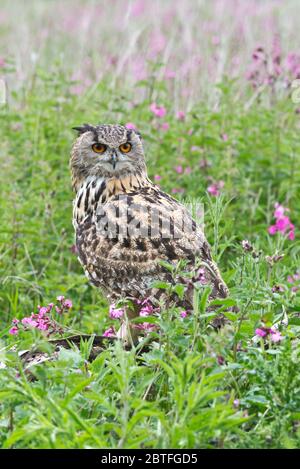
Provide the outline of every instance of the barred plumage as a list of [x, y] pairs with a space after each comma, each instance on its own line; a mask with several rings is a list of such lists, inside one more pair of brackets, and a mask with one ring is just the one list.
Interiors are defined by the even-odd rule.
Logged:
[[[73, 147], [71, 158], [71, 166], [73, 185], [76, 195], [74, 202], [73, 221], [79, 258], [91, 283], [103, 291], [111, 303], [126, 298], [141, 300], [148, 297], [155, 303], [164, 291], [151, 287], [154, 280], [173, 281], [170, 271], [158, 261], [163, 260], [175, 265], [180, 259], [187, 262], [186, 270], [194, 269], [197, 258], [203, 262], [206, 279], [212, 286], [211, 297], [226, 297], [227, 289], [211, 256], [209, 246], [201, 229], [192, 218], [185, 207], [154, 184], [148, 179], [141, 139], [139, 134], [122, 126], [115, 125], [92, 126], [87, 124], [78, 129], [80, 134]], [[187, 292], [181, 303], [185, 308], [192, 308], [192, 292]], [[123, 143], [129, 144], [130, 150], [126, 153], [121, 151]], [[95, 144], [100, 145], [101, 154], [97, 154], [93, 149]], [[138, 307], [132, 314], [138, 315]]]

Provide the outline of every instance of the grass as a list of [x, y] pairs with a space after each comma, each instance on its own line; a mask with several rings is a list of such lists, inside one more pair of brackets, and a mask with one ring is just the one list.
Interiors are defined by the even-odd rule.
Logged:
[[[213, 106], [204, 99], [195, 101], [183, 121], [177, 119], [172, 95], [159, 73], [160, 67], [153, 67], [152, 77], [134, 85], [117, 87], [107, 77], [95, 82], [79, 95], [69, 92], [73, 85], [60, 62], [49, 71], [45, 66], [36, 66], [34, 79], [14, 91], [8, 104], [0, 106], [1, 214], [0, 243], [0, 323], [0, 441], [3, 448], [296, 448], [300, 445], [299, 345], [300, 307], [298, 280], [292, 285], [287, 278], [299, 271], [300, 164], [299, 117], [288, 90], [274, 94], [271, 86], [254, 99], [251, 87], [246, 83], [241, 96], [237, 81], [225, 77], [218, 83]], [[13, 318], [21, 318], [63, 295], [73, 300], [73, 308], [59, 320], [68, 333], [100, 334], [114, 322], [108, 318], [108, 304], [97, 290], [89, 286], [73, 250], [72, 197], [68, 160], [74, 133], [70, 128], [84, 122], [132, 122], [138, 125], [144, 140], [150, 177], [161, 175], [159, 183], [168, 193], [176, 189], [175, 197], [202, 201], [205, 208], [205, 232], [224, 278], [230, 289], [230, 298], [221, 304], [224, 309], [235, 304], [239, 309], [238, 313], [226, 312], [229, 323], [217, 332], [210, 325], [212, 314], [207, 309], [208, 290], [204, 288], [196, 292], [194, 314], [182, 319], [178, 309], [165, 309], [157, 320], [160, 333], [145, 353], [139, 348], [126, 351], [117, 343], [109, 345], [92, 363], [87, 360], [91, 343], [83, 342], [79, 347], [61, 351], [57, 360], [33, 366], [29, 375], [17, 352], [37, 346], [43, 350], [52, 350], [41, 332], [32, 329], [13, 337], [8, 332]], [[296, 240], [287, 239], [280, 232], [271, 237], [267, 228], [274, 223], [273, 214], [275, 201], [289, 208], [289, 217], [295, 225]], [[283, 339], [277, 343], [254, 336], [256, 328], [278, 324]], [[168, 130], [161, 130], [161, 120], [154, 117], [149, 108], [154, 100], [167, 108]], [[208, 196], [207, 189], [212, 181], [225, 181], [219, 196]], [[254, 250], [244, 251], [241, 242], [248, 239]], [[183, 165], [183, 173], [179, 174], [173, 168]], [[274, 256], [284, 254], [278, 262]]]

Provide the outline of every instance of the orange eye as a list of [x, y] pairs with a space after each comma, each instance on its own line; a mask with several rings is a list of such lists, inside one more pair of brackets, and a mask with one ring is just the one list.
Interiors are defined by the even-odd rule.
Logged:
[[131, 149], [132, 147], [130, 143], [126, 142], [126, 143], [120, 145], [119, 147], [120, 151], [124, 153], [128, 153]]
[[97, 153], [104, 153], [106, 151], [107, 147], [107, 146], [101, 143], [95, 143], [97, 144], [93, 144], [92, 147], [93, 151]]

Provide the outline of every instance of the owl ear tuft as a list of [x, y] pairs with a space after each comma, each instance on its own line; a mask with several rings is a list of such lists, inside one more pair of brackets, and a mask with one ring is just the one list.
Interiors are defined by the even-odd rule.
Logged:
[[88, 131], [90, 131], [94, 132], [95, 130], [95, 128], [91, 125], [86, 123], [81, 126], [71, 128], [74, 130], [78, 131], [79, 134], [77, 135], [82, 135], [84, 133]]
[[135, 132], [138, 136], [140, 139], [141, 140], [142, 140], [142, 136], [140, 132], [137, 130], [135, 130]]
[[135, 133], [140, 139], [141, 140], [142, 140], [142, 136], [141, 134], [136, 128], [128, 127], [124, 126], [127, 128], [127, 132], [129, 136], [131, 132], [132, 133]]

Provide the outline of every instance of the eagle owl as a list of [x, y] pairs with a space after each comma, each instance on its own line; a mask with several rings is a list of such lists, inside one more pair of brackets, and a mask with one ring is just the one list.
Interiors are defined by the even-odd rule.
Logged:
[[[76, 194], [73, 211], [73, 221], [76, 237], [76, 245], [79, 259], [90, 282], [102, 290], [111, 304], [122, 299], [129, 299], [135, 306], [127, 314], [130, 318], [139, 315], [139, 306], [146, 297], [154, 304], [160, 302], [165, 291], [156, 287], [154, 281], [175, 282], [167, 264], [176, 265], [181, 260], [185, 266], [185, 270], [192, 272], [197, 262], [205, 282], [211, 285], [211, 298], [226, 297], [228, 291], [210, 254], [210, 248], [201, 229], [192, 218], [185, 206], [163, 191], [148, 178], [141, 135], [136, 131], [120, 125], [93, 125], [85, 124], [74, 129], [80, 132], [72, 148], [70, 164], [73, 188]], [[186, 309], [192, 309], [192, 293], [188, 287], [183, 298], [174, 301]], [[134, 332], [127, 322], [120, 327], [119, 336], [127, 342]]]

